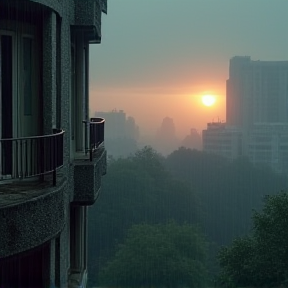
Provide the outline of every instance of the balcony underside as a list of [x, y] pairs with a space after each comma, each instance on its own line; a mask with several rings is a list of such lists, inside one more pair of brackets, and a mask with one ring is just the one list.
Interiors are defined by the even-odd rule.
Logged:
[[73, 202], [77, 205], [93, 205], [98, 197], [99, 196], [99, 192], [101, 185], [101, 179], [104, 174], [106, 174], [106, 168], [107, 164], [106, 159], [106, 151], [103, 147], [98, 149], [93, 157], [92, 161], [89, 161], [89, 159], [78, 159], [74, 161], [74, 197]]
[[65, 218], [65, 192], [68, 188], [67, 182], [66, 178], [59, 176], [57, 186], [52, 186], [52, 178], [48, 176], [46, 181], [41, 182], [31, 179], [28, 181], [24, 180], [16, 181], [0, 185], [0, 235], [5, 235], [5, 237], [0, 237], [0, 258], [7, 257], [39, 246], [51, 239], [61, 232], [64, 226]]

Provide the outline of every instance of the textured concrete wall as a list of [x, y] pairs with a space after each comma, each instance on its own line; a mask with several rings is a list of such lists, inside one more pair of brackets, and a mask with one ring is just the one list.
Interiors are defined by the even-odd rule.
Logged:
[[70, 0], [67, 4], [67, 0], [25, 0], [38, 3], [44, 6], [53, 10], [61, 17], [67, 17], [67, 12], [68, 10], [70, 24], [78, 26], [94, 26], [96, 32], [99, 37], [101, 34], [101, 12], [107, 13], [107, 0]]
[[73, 203], [80, 205], [92, 205], [96, 200], [98, 196], [99, 190], [101, 186], [101, 178], [106, 172], [107, 163], [106, 162], [106, 150], [101, 150], [103, 151], [99, 151], [99, 156], [92, 161], [75, 161], [74, 174], [74, 182], [75, 180], [74, 188], [75, 188], [74, 192], [74, 196]]
[[38, 3], [51, 9], [58, 13], [61, 17], [64, 9], [65, 7], [66, 9], [70, 6], [66, 6], [66, 7], [63, 5], [65, 1], [59, 0], [24, 0], [27, 1]]
[[[71, 101], [71, 48], [70, 38], [71, 32], [71, 21], [70, 16], [72, 12], [68, 9], [64, 9], [62, 15], [60, 31], [61, 36], [60, 41], [60, 62], [61, 60], [60, 71], [61, 78], [60, 84], [61, 106], [61, 127], [65, 130], [64, 145], [64, 167], [62, 168], [64, 175], [67, 175], [69, 189], [65, 195], [65, 204], [66, 206], [64, 218], [65, 222], [64, 228], [59, 236], [59, 255], [60, 259], [59, 264], [59, 283], [60, 287], [66, 288], [68, 280], [68, 271], [70, 264], [70, 203], [74, 190], [73, 165], [70, 160], [71, 130], [70, 122], [71, 116], [71, 109], [70, 105]], [[62, 0], [62, 5], [68, 7], [72, 5], [70, 0]]]
[[49, 284], [49, 287], [53, 287], [57, 286], [55, 284], [55, 241], [56, 243], [55, 239], [51, 239], [50, 243], [49, 244], [49, 271], [46, 271], [49, 273], [48, 277], [50, 278], [48, 279], [47, 280]]
[[43, 121], [43, 128], [44, 134], [49, 134], [52, 132], [52, 128], [56, 128], [56, 65], [56, 14], [52, 11], [49, 13], [47, 12], [44, 17], [43, 32]]
[[60, 244], [59, 250], [60, 254], [59, 271], [60, 288], [67, 288], [68, 278], [68, 273], [70, 265], [70, 192], [68, 189], [64, 195], [65, 210], [64, 211], [64, 227], [62, 231], [61, 232], [59, 239], [59, 246]]
[[92, 38], [89, 40], [94, 40], [93, 38], [98, 39], [96, 38], [101, 38], [101, 19], [102, 5], [102, 1], [98, 0], [87, 0], [83, 1], [77, 0], [75, 2], [75, 21], [74, 25], [76, 26], [89, 27], [93, 26], [96, 30], [92, 29], [94, 35], [88, 36]]
[[2, 207], [0, 211], [1, 220], [0, 223], [0, 235], [5, 235], [5, 237], [0, 237], [0, 258], [10, 256], [33, 248], [42, 244], [60, 233], [65, 224], [65, 215], [67, 208], [65, 205], [64, 196], [68, 189], [67, 181], [63, 181], [63, 183], [57, 187], [47, 188], [43, 190], [43, 195], [15, 204]]
[[102, 12], [107, 13], [107, 0], [101, 0], [102, 10]]

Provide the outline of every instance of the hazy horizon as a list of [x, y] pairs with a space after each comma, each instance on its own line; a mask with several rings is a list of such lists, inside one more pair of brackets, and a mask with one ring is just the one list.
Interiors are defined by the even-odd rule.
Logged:
[[[200, 131], [205, 128], [208, 121], [225, 121], [225, 99], [226, 81], [228, 77], [229, 61], [233, 56], [251, 56], [251, 60], [288, 60], [288, 43], [286, 11], [288, 11], [288, 2], [283, 1], [247, 0], [242, 1], [220, 0], [216, 1], [210, 0], [197, 1], [193, 0], [172, 1], [166, 0], [148, 0], [144, 1], [126, 0], [109, 0], [108, 15], [102, 17], [102, 44], [90, 46], [90, 111], [99, 111], [124, 110], [128, 116], [133, 116], [140, 127], [141, 134], [154, 134], [166, 116], [173, 118], [179, 139], [190, 133], [190, 128], [195, 128]], [[217, 103], [211, 107], [205, 107], [201, 102], [201, 96], [208, 93], [215, 94]]]

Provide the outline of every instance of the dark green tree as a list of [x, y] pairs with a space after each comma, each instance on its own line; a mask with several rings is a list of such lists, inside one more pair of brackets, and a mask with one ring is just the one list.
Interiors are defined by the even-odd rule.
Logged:
[[288, 228], [288, 193], [282, 191], [279, 194], [265, 197], [263, 210], [259, 212], [254, 211], [253, 218], [253, 229], [251, 235], [244, 238], [235, 239], [231, 246], [222, 248], [219, 254], [219, 260], [222, 270], [219, 278], [223, 285], [230, 283], [230, 287], [236, 286], [275, 287], [283, 284], [287, 288], [288, 280]]
[[197, 287], [203, 287], [207, 278], [206, 261], [207, 244], [203, 236], [196, 227], [188, 224], [178, 225], [174, 222], [170, 222], [167, 224], [159, 224], [155, 225], [141, 224], [135, 225], [131, 227], [123, 244], [119, 245], [118, 249], [114, 258], [106, 264], [100, 272], [100, 279], [101, 284], [115, 287]]
[[178, 179], [170, 173], [164, 165], [165, 159], [150, 147], [145, 147], [130, 157], [122, 159], [110, 159], [107, 174], [103, 179], [100, 195], [96, 204], [89, 211], [89, 248], [91, 252], [88, 259], [89, 263], [89, 285], [96, 285], [98, 269], [114, 254], [116, 244], [122, 242], [128, 229], [134, 224], [146, 223], [151, 224], [165, 223], [172, 218], [178, 223], [197, 223], [200, 212], [200, 206], [196, 192], [192, 188], [187, 182]]
[[251, 220], [253, 209], [261, 209], [263, 206], [263, 197], [268, 194], [275, 194], [282, 190], [287, 188], [287, 177], [275, 174], [272, 170], [267, 167], [256, 167], [245, 158], [241, 158], [231, 161], [223, 157], [195, 150], [187, 149], [182, 147], [167, 157], [166, 163], [167, 167], [177, 178], [182, 179], [190, 183], [193, 188], [197, 191], [202, 204], [204, 215], [202, 225], [210, 240], [220, 245], [228, 245], [234, 238], [244, 236], [250, 231], [252, 223]]
[[223, 157], [195, 150], [188, 149], [182, 147], [170, 154], [166, 159], [165, 164], [168, 170], [176, 177], [185, 181], [190, 184], [197, 193], [201, 207], [202, 216], [199, 220], [209, 242], [216, 244], [210, 247], [210, 254], [211, 258], [209, 271], [215, 276], [219, 273], [219, 268], [216, 257], [221, 246], [230, 244], [235, 238], [244, 236], [251, 232], [253, 209], [260, 210], [263, 206], [263, 197], [268, 194], [275, 194], [284, 189], [287, 189], [287, 177], [274, 173], [270, 168], [266, 167], [255, 166], [245, 158], [240, 158], [233, 161], [227, 159]]

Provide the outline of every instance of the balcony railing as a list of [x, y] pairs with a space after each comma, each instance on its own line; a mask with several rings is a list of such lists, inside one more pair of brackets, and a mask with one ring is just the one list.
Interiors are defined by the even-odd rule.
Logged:
[[82, 121], [85, 125], [85, 152], [86, 156], [89, 152], [89, 158], [91, 162], [93, 158], [93, 153], [95, 153], [100, 146], [104, 145], [104, 129], [105, 119], [101, 118], [90, 118], [90, 121]]
[[64, 130], [53, 129], [53, 134], [40, 136], [4, 139], [0, 139], [0, 180], [16, 179], [20, 179], [53, 173], [53, 185], [56, 185], [56, 170], [63, 166], [63, 140]]

